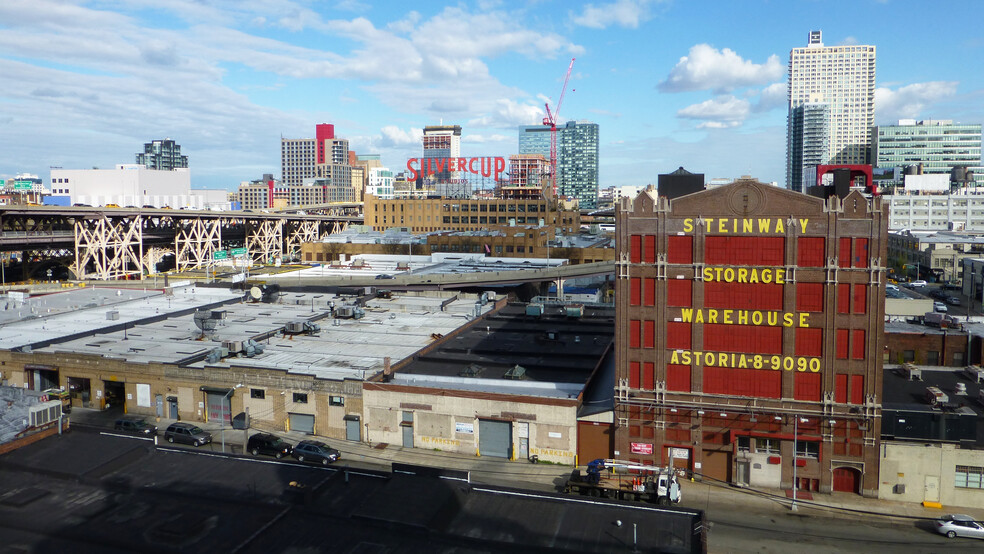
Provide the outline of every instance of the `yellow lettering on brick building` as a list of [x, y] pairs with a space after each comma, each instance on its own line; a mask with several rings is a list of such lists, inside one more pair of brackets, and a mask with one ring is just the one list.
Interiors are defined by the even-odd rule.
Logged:
[[722, 353], [680, 350], [672, 350], [669, 363], [674, 365], [718, 367], [725, 368], [743, 368], [793, 371], [818, 373], [822, 369], [821, 357], [804, 357], [741, 353]]
[[[706, 234], [785, 234], [788, 221], [781, 218], [719, 218], [705, 217], [698, 221], [692, 218], [683, 219], [683, 230], [687, 233], [693, 233], [698, 225], [702, 224]], [[810, 218], [792, 219], [792, 228], [798, 225], [800, 233], [805, 232]]]
[[702, 277], [705, 282], [717, 282], [757, 284], [785, 284], [785, 276], [786, 270], [783, 268], [740, 268], [709, 266], [705, 266], [702, 271]]
[[792, 327], [809, 327], [809, 313], [803, 313], [748, 310], [722, 309], [703, 309], [681, 308], [681, 320], [685, 323], [705, 323], [714, 324], [719, 322], [730, 325], [758, 325]]

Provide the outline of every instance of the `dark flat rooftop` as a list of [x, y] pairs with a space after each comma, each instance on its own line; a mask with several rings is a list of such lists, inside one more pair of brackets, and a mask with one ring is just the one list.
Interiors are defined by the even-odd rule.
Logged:
[[[547, 305], [542, 316], [526, 316], [526, 304], [509, 304], [498, 312], [488, 316], [469, 329], [450, 339], [445, 340], [442, 345], [399, 370], [401, 374], [459, 377], [472, 376], [484, 379], [507, 379], [505, 373], [518, 364], [526, 370], [524, 380], [536, 382], [585, 384], [602, 359], [614, 338], [615, 318], [614, 308], [585, 307], [583, 316], [578, 318], [566, 317], [559, 306]], [[477, 374], [467, 375], [470, 365]]]
[[151, 442], [75, 430], [54, 436], [0, 456], [0, 535], [8, 549], [39, 552], [340, 552], [490, 553], [495, 552], [610, 552], [631, 549], [633, 523], [639, 527], [639, 552], [700, 552], [701, 512], [472, 484], [462, 480], [337, 467], [321, 468], [263, 458], [247, 458], [196, 450], [154, 446]]
[[[910, 381], [897, 367], [886, 366], [884, 370], [883, 387], [883, 408], [888, 409], [898, 409], [910, 411], [933, 411], [934, 409], [925, 399], [926, 388], [932, 386], [940, 388], [942, 392], [948, 395], [950, 404], [956, 409], [963, 407], [968, 408], [979, 416], [984, 415], [984, 406], [978, 400], [982, 386], [974, 382], [964, 374], [963, 369], [937, 367], [929, 368], [922, 366], [922, 380]], [[966, 395], [955, 395], [956, 383], [963, 383], [966, 388]]]

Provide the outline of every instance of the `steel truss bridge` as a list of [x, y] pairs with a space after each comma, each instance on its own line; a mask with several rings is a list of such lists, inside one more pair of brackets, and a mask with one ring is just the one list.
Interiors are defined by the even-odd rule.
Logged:
[[231, 247], [244, 247], [254, 262], [266, 264], [277, 258], [284, 259], [299, 251], [301, 243], [317, 241], [328, 235], [344, 230], [351, 224], [362, 224], [361, 203], [320, 206], [306, 211], [304, 215], [282, 212], [201, 211], [195, 210], [37, 206], [0, 206], [0, 252], [24, 252], [25, 262], [41, 260], [62, 259], [77, 279], [125, 279], [155, 272], [155, 266], [165, 255], [174, 254], [177, 270], [211, 267], [214, 252]]

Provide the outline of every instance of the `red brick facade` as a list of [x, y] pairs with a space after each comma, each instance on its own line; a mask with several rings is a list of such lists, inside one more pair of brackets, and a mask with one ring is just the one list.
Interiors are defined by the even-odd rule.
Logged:
[[878, 441], [880, 428], [887, 214], [880, 199], [869, 200], [859, 193], [825, 200], [742, 179], [730, 185], [670, 200], [646, 192], [617, 206], [616, 457], [685, 468], [706, 479], [788, 488], [792, 486], [794, 465], [800, 487], [819, 491], [848, 490], [873, 496], [877, 494]]

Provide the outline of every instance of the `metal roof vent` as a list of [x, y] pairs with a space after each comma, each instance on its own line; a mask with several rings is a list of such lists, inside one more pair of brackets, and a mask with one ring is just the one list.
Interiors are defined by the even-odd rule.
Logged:
[[481, 366], [474, 363], [471, 363], [460, 371], [458, 374], [461, 377], [477, 377], [484, 372], [485, 368]]
[[526, 369], [518, 364], [506, 371], [502, 378], [516, 380], [521, 380], [526, 378]]

